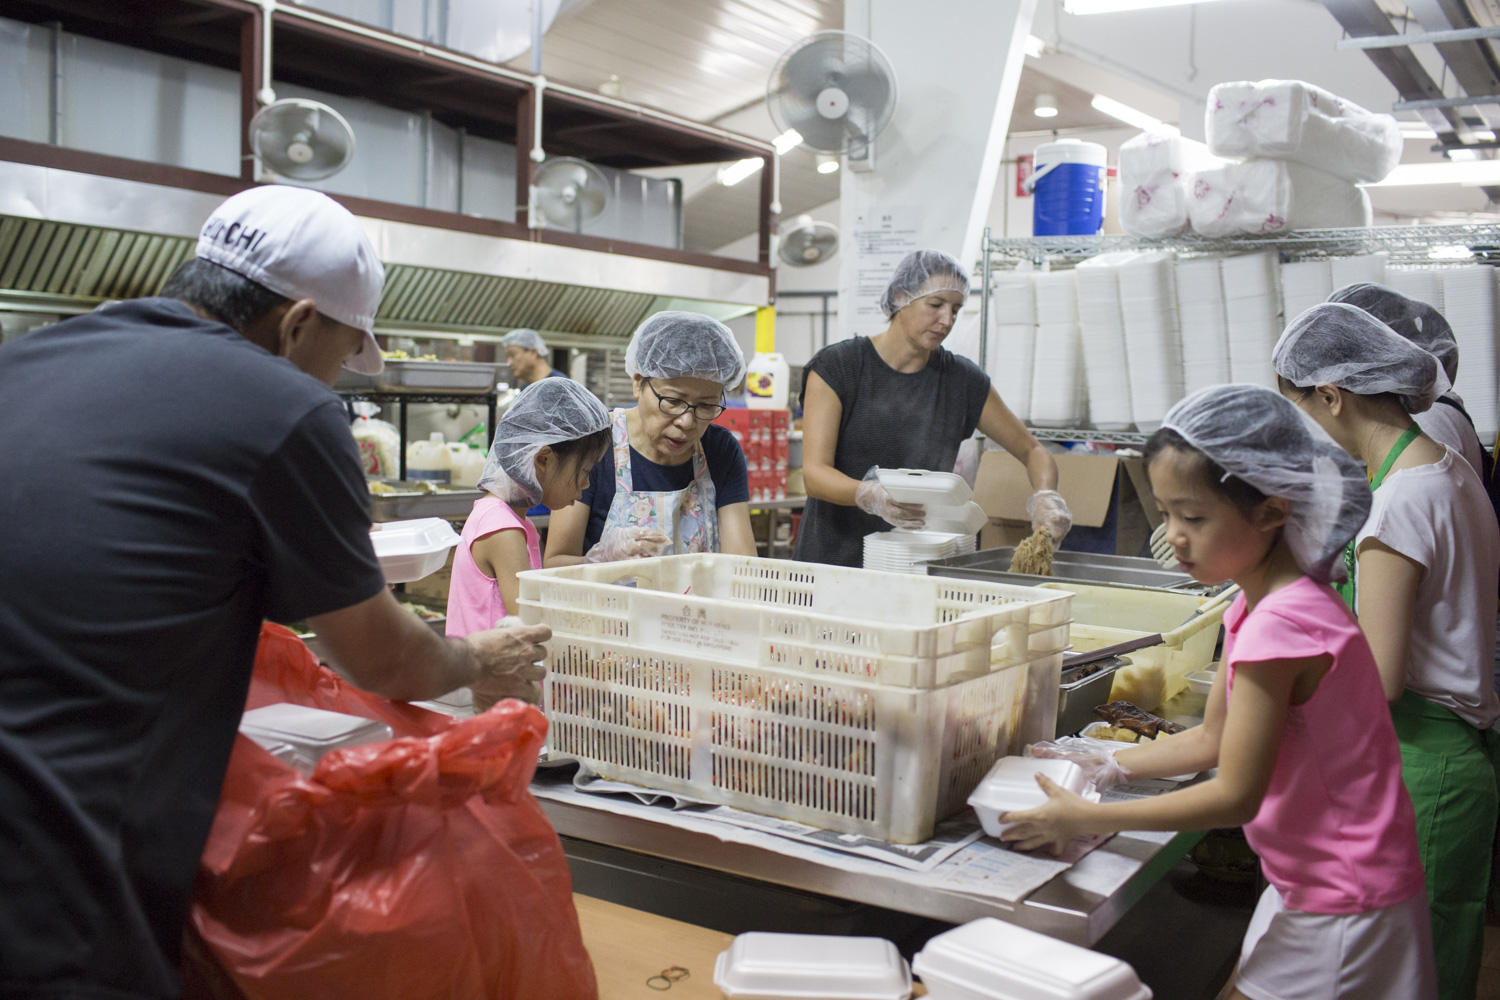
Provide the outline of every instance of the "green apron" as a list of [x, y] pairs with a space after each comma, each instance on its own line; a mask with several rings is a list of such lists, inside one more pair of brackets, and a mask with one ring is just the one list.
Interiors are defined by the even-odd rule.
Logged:
[[1495, 733], [1478, 729], [1449, 710], [1407, 690], [1391, 708], [1403, 763], [1403, 778], [1415, 810], [1419, 848], [1428, 890], [1440, 1000], [1474, 1000], [1480, 966], [1486, 903], [1500, 794], [1497, 790]]
[[[1419, 425], [1413, 422], [1395, 443], [1371, 481], [1372, 493], [1381, 486], [1394, 463], [1409, 445], [1422, 433]], [[1350, 540], [1344, 551], [1344, 559], [1346, 570], [1346, 580], [1342, 583], [1335, 583], [1334, 587], [1352, 611], [1357, 613], [1356, 588], [1356, 570], [1357, 560], [1355, 540]]]

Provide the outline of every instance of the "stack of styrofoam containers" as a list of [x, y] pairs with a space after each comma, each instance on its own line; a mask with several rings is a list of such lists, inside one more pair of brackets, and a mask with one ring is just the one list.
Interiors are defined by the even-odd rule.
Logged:
[[1188, 395], [1208, 386], [1226, 383], [1230, 380], [1230, 373], [1226, 305], [1220, 270], [1220, 260], [1214, 256], [1178, 260], [1174, 262], [1178, 320], [1181, 337], [1183, 393]]
[[1174, 280], [1173, 254], [1165, 252], [1148, 252], [1135, 255], [1119, 267], [1119, 281], [1126, 342], [1130, 361], [1129, 378], [1133, 420], [1140, 432], [1158, 430], [1167, 410], [1183, 396], [1183, 369]]
[[1297, 80], [1219, 83], [1209, 93], [1205, 123], [1209, 149], [1214, 155], [1239, 160], [1197, 172], [1194, 177], [1188, 213], [1195, 232], [1220, 238], [1238, 233], [1267, 234], [1296, 229], [1370, 226], [1371, 208], [1368, 196], [1357, 183], [1383, 180], [1401, 159], [1403, 140], [1394, 117], [1371, 113], [1318, 87]]
[[1307, 309], [1327, 301], [1335, 288], [1329, 259], [1314, 259], [1305, 261], [1283, 263], [1280, 267], [1280, 275], [1285, 318], [1288, 322]]
[[1329, 262], [1332, 286], [1335, 291], [1352, 284], [1367, 283], [1384, 284], [1387, 276], [1388, 252], [1332, 258]]
[[1450, 324], [1459, 349], [1459, 363], [1455, 389], [1462, 398], [1482, 441], [1494, 441], [1500, 422], [1500, 400], [1497, 396], [1496, 283], [1495, 269], [1481, 264], [1445, 269], [1442, 273], [1443, 314]]
[[1412, 299], [1428, 304], [1441, 313], [1445, 310], [1442, 289], [1442, 276], [1446, 268], [1392, 268], [1387, 271], [1385, 285]]
[[1035, 280], [1037, 321], [1031, 402], [1031, 421], [1034, 425], [1048, 427], [1077, 427], [1086, 419], [1086, 382], [1082, 360], [1075, 271], [1038, 273]]
[[1120, 207], [1121, 226], [1128, 234], [1150, 238], [1165, 238], [1180, 235], [1188, 230], [1192, 175], [1217, 163], [1205, 145], [1165, 131], [1147, 131], [1125, 142], [1119, 149]]
[[1276, 257], [1268, 252], [1223, 258], [1220, 264], [1225, 297], [1231, 381], [1275, 387], [1276, 382], [1271, 353], [1281, 333], [1282, 325]]
[[901, 503], [922, 504], [926, 522], [922, 530], [900, 529], [866, 535], [863, 540], [863, 568], [890, 572], [926, 574], [925, 563], [973, 552], [976, 547], [976, 535], [989, 520], [982, 508], [972, 500], [972, 491], [967, 481], [955, 473], [913, 469], [880, 469], [879, 482], [892, 500]]
[[1021, 421], [1029, 421], [1031, 416], [1031, 397], [1036, 330], [1035, 272], [1019, 271], [996, 272], [991, 276], [992, 292], [990, 301], [992, 338], [989, 346], [988, 373], [1002, 400]]
[[1130, 365], [1121, 302], [1120, 265], [1136, 256], [1133, 251], [1102, 254], [1081, 262], [1076, 268], [1079, 323], [1088, 396], [1088, 411], [1093, 426], [1101, 430], [1126, 430], [1133, 421], [1129, 372]]

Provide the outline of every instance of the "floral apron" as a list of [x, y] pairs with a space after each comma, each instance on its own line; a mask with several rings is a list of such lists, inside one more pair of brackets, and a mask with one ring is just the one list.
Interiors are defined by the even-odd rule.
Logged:
[[700, 441], [696, 444], [693, 456], [693, 481], [682, 491], [653, 492], [635, 491], [632, 486], [631, 463], [625, 410], [615, 410], [612, 431], [615, 472], [615, 493], [606, 521], [606, 528], [638, 525], [656, 529], [672, 540], [667, 554], [717, 552], [719, 548], [716, 493]]

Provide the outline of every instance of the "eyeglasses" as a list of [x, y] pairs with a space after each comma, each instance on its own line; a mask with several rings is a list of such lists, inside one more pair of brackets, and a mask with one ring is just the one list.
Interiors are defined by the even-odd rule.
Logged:
[[693, 404], [679, 398], [662, 396], [654, 387], [649, 378], [643, 380], [658, 401], [659, 410], [670, 416], [680, 416], [691, 410], [695, 419], [704, 422], [710, 422], [727, 411], [728, 405], [703, 403]]

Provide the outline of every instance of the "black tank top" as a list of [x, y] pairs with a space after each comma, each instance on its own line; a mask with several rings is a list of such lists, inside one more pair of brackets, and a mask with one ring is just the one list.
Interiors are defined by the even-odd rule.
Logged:
[[[859, 481], [872, 466], [952, 471], [960, 445], [976, 430], [989, 391], [990, 379], [972, 362], [941, 347], [933, 352], [925, 369], [911, 373], [897, 372], [882, 360], [868, 337], [857, 337], [822, 348], [805, 366], [805, 372], [816, 372], [841, 400], [842, 413], [833, 467]], [[891, 530], [891, 524], [858, 508], [808, 498], [797, 541], [795, 559], [857, 567], [862, 565], [862, 538], [869, 533]]]

